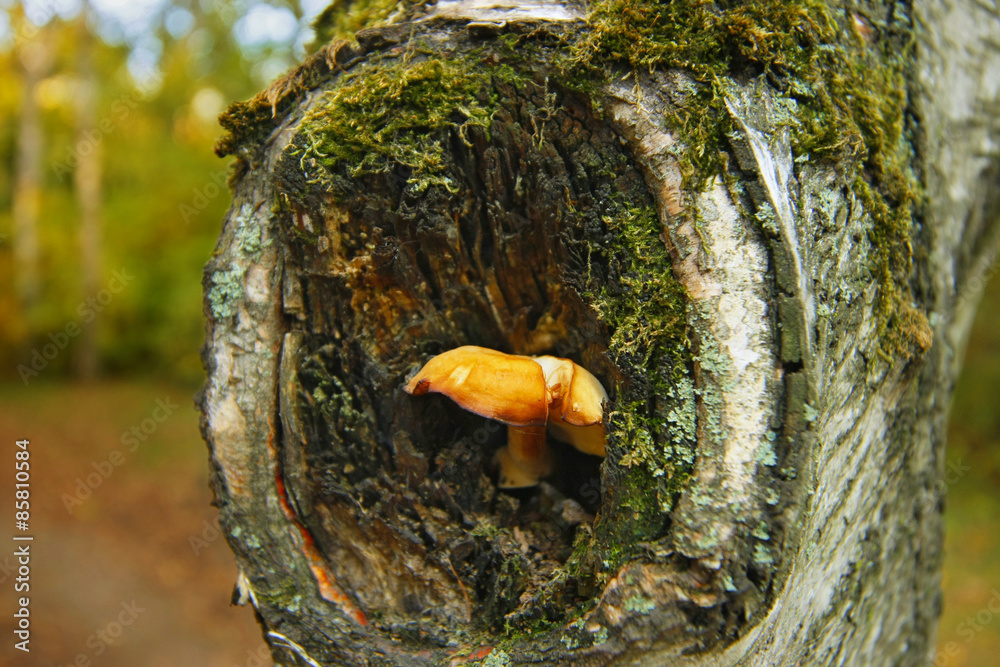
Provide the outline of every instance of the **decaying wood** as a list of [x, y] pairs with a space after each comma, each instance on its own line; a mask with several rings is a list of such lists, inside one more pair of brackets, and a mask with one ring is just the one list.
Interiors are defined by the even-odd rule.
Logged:
[[[930, 313], [930, 327], [910, 358], [894, 364], [879, 354], [873, 285], [866, 264], [869, 217], [835, 165], [797, 161], [765, 80], [727, 82], [726, 106], [734, 122], [730, 168], [743, 193], [717, 179], [699, 192], [684, 192], [674, 135], [659, 122], [687, 85], [683, 72], [634, 72], [603, 90], [600, 104], [548, 81], [541, 66], [530, 80], [494, 81], [497, 108], [490, 127], [463, 126], [446, 146], [454, 187], [415, 187], [404, 173], [366, 174], [355, 189], [315, 181], [305, 126], [338, 78], [419, 46], [422, 53], [492, 58], [504, 33], [545, 37], [585, 28], [578, 6], [525, 2], [506, 12], [495, 3], [448, 2], [419, 21], [359, 33], [357, 46], [332, 44], [257, 99], [246, 115], [274, 125], [256, 141], [225, 144], [238, 157], [233, 204], [205, 275], [208, 381], [201, 400], [221, 521], [241, 569], [236, 595], [255, 607], [278, 664], [362, 665], [669, 664], [699, 665], [924, 664], [933, 649], [939, 597], [946, 408], [973, 306], [966, 284], [994, 254], [998, 236], [997, 140], [997, 14], [979, 4], [920, 6], [914, 105], [921, 129], [917, 163], [931, 203], [915, 238], [919, 308]], [[610, 394], [608, 460], [559, 449], [559, 471], [534, 493], [498, 492], [492, 457], [506, 430], [435, 396], [409, 397], [401, 388], [429, 356], [462, 344], [572, 358], [602, 379]], [[680, 397], [656, 394], [643, 360], [616, 353], [596, 293], [627, 294], [629, 262], [611, 219], [651, 206], [687, 302], [688, 368], [694, 386], [694, 467], [678, 495], [657, 511], [635, 508], [630, 458], [613, 436], [627, 418], [626, 397], [662, 423], [682, 409]], [[775, 218], [770, 229], [750, 222], [746, 212], [766, 210]], [[663, 434], [652, 434], [657, 447], [671, 446]], [[964, 16], [978, 17], [971, 38]]]

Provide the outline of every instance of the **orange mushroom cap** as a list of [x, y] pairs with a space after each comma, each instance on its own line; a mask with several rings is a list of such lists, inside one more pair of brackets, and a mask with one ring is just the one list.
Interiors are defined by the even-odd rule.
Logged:
[[543, 367], [550, 399], [549, 431], [557, 439], [570, 444], [582, 452], [603, 457], [606, 455], [606, 442], [603, 424], [603, 403], [609, 399], [600, 381], [588, 371], [571, 360], [548, 356], [534, 358]]
[[[551, 456], [545, 446], [545, 425], [553, 436], [588, 454], [605, 457], [605, 433], [603, 423], [603, 404], [608, 398], [603, 386], [590, 372], [568, 359], [549, 356], [530, 357], [508, 354], [476, 346], [462, 346], [431, 358], [403, 388], [409, 394], [441, 393], [468, 411], [505, 423], [511, 428], [531, 427], [509, 434], [509, 446], [498, 452], [502, 473], [502, 486], [530, 486], [551, 470]], [[517, 471], [511, 469], [512, 464], [520, 467]]]
[[463, 408], [476, 414], [508, 424], [518, 425], [545, 426], [548, 415], [548, 400], [542, 367], [529, 357], [511, 355], [478, 346], [463, 346], [432, 357], [407, 384], [404, 389], [408, 394], [419, 395], [431, 392], [445, 395]]
[[547, 356], [534, 357], [543, 368], [550, 397], [550, 419], [557, 418], [573, 426], [588, 426], [603, 423], [603, 403], [608, 400], [607, 393], [596, 377], [584, 368], [570, 360]]

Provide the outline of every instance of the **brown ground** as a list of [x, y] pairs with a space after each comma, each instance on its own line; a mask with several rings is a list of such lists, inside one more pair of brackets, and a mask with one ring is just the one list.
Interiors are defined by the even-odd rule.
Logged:
[[[226, 667], [271, 664], [251, 610], [228, 604], [237, 569], [231, 551], [214, 529], [215, 515], [207, 485], [207, 450], [199, 435], [191, 390], [166, 385], [107, 383], [88, 385], [44, 385], [41, 377], [29, 386], [0, 385], [0, 506], [5, 512], [0, 525], [0, 664], [42, 666], [71, 664], [134, 667]], [[12, 533], [15, 439], [31, 440], [31, 524], [28, 533], [35, 538], [31, 545], [31, 654], [13, 649], [14, 573], [7, 573], [4, 565], [14, 565]], [[103, 482], [70, 514], [62, 495], [74, 494], [78, 479], [95, 472], [94, 462], [106, 462], [114, 449], [124, 457]], [[158, 398], [179, 406], [133, 453], [121, 441], [122, 434], [152, 416]], [[139, 614], [118, 632], [117, 618], [132, 601]], [[97, 634], [99, 630], [118, 636], [107, 646]]]

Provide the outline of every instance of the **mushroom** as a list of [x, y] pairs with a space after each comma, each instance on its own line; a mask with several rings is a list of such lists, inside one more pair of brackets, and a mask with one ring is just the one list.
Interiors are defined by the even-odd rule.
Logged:
[[608, 399], [607, 393], [594, 375], [571, 360], [547, 356], [534, 357], [543, 368], [550, 399], [548, 424], [549, 430], [556, 439], [572, 445], [577, 449], [585, 453], [602, 457], [606, 455], [606, 442], [603, 421], [603, 405]]
[[546, 424], [557, 439], [564, 441], [589, 454], [605, 456], [602, 402], [608, 398], [600, 383], [593, 375], [570, 360], [547, 356], [533, 358], [519, 355], [510, 355], [478, 346], [464, 346], [443, 353], [429, 360], [407, 384], [403, 390], [412, 395], [422, 395], [429, 392], [444, 394], [465, 410], [508, 424], [508, 444], [497, 452], [496, 459], [500, 467], [499, 488], [516, 488], [533, 486], [553, 469], [553, 456], [546, 443]]

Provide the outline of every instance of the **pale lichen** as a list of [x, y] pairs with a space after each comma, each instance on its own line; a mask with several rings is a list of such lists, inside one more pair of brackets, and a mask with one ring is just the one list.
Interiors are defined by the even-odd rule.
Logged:
[[235, 229], [234, 254], [236, 258], [227, 269], [217, 269], [211, 276], [212, 285], [208, 291], [207, 298], [216, 320], [222, 320], [234, 316], [238, 311], [239, 303], [245, 292], [246, 275], [251, 265], [259, 256], [262, 249], [270, 245], [270, 239], [262, 243], [262, 231], [258, 225], [252, 207], [245, 205], [234, 215]]
[[511, 658], [503, 649], [494, 649], [485, 660], [480, 663], [481, 667], [509, 667], [511, 664]]
[[625, 600], [623, 608], [627, 611], [643, 614], [648, 614], [656, 609], [657, 605], [653, 600], [648, 597], [641, 595], [635, 595]]

